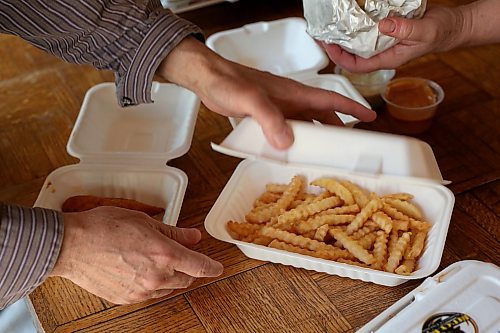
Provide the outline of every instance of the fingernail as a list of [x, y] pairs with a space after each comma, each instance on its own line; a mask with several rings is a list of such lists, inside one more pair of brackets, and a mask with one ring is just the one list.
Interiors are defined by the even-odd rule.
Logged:
[[396, 27], [396, 25], [394, 21], [390, 19], [385, 19], [381, 21], [379, 25], [379, 30], [384, 33], [392, 33], [395, 31]]
[[273, 140], [278, 149], [283, 149], [288, 148], [293, 142], [293, 134], [291, 130], [288, 126], [284, 126], [282, 131], [281, 131], [274, 133]]

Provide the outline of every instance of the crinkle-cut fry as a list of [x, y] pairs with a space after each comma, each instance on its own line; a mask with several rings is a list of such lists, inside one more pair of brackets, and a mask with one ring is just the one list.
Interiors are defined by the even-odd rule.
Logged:
[[410, 241], [411, 232], [404, 232], [393, 247], [389, 253], [389, 257], [385, 266], [385, 270], [392, 273], [397, 268]]
[[300, 206], [306, 205], [312, 202], [313, 202], [314, 197], [310, 197], [303, 200], [299, 199], [295, 200], [290, 204], [288, 208], [291, 210], [292, 209], [294, 209]]
[[262, 206], [264, 204], [274, 203], [280, 199], [281, 195], [282, 194], [270, 192], [264, 192], [257, 198], [254, 204], [254, 207]]
[[374, 257], [355, 240], [350, 237], [344, 232], [338, 229], [331, 229], [331, 233], [336, 240], [340, 241], [345, 249], [346, 249], [359, 260], [366, 264], [370, 264], [374, 262]]
[[259, 245], [268, 246], [273, 240], [274, 239], [269, 237], [263, 236], [256, 236], [252, 241], [252, 243]]
[[405, 259], [399, 267], [395, 269], [395, 273], [402, 275], [409, 275], [414, 271], [416, 262], [414, 259]]
[[409, 221], [397, 220], [392, 220], [393, 226], [392, 230], [395, 231], [406, 231], [409, 229], [409, 225], [410, 225]]
[[388, 246], [388, 253], [391, 253], [397, 242], [399, 238], [399, 233], [398, 231], [393, 229], [389, 237]]
[[245, 223], [241, 223], [233, 221], [228, 221], [227, 226], [228, 230], [230, 234], [234, 239], [241, 240], [244, 238], [249, 236], [260, 230], [262, 226], [257, 224]]
[[394, 193], [386, 195], [385, 195], [381, 198], [383, 199], [387, 199], [385, 198], [392, 199], [396, 199], [404, 201], [408, 201], [414, 198], [415, 197], [411, 194], [407, 193]]
[[297, 200], [311, 200], [317, 197], [317, 195], [309, 193], [303, 192], [304, 191], [300, 192], [299, 192], [296, 197]]
[[423, 221], [419, 221], [412, 218], [410, 218], [409, 223], [410, 223], [410, 227], [411, 229], [415, 229], [419, 231], [428, 231], [432, 226], [429, 222]]
[[342, 199], [346, 205], [351, 205], [355, 203], [354, 198], [350, 191], [346, 188], [339, 182], [334, 179], [330, 178], [319, 178], [310, 183], [312, 185], [319, 186], [323, 188], [336, 195]]
[[286, 210], [290, 204], [294, 201], [297, 195], [302, 189], [304, 185], [304, 183], [302, 177], [296, 176], [294, 176], [291, 181], [287, 188], [283, 193], [282, 195], [276, 203], [276, 207], [279, 211], [284, 210]]
[[385, 213], [394, 220], [409, 221], [410, 219], [409, 217], [399, 211], [395, 208], [386, 203], [383, 203], [382, 211]]
[[306, 249], [304, 249], [298, 246], [292, 245], [275, 239], [269, 243], [268, 247], [286, 251], [314, 257], [322, 259], [330, 260], [343, 259], [336, 256], [332, 257], [330, 253], [325, 251], [313, 251]]
[[269, 183], [270, 184], [266, 184], [266, 191], [269, 192], [281, 194], [282, 193], [288, 188], [288, 186], [287, 184], [283, 184]]
[[352, 234], [351, 237], [356, 240], [361, 238], [370, 233], [378, 229], [378, 225], [375, 223], [371, 221], [367, 221], [364, 226]]
[[287, 243], [306, 249], [313, 251], [322, 251], [327, 253], [334, 260], [337, 258], [348, 258], [352, 257], [347, 251], [340, 249], [328, 244], [311, 239], [285, 231], [270, 227], [264, 226], [260, 233], [265, 236], [274, 238]]
[[374, 233], [371, 233], [367, 234], [358, 240], [357, 240], [362, 247], [367, 250], [369, 250], [372, 246], [374, 243], [376, 239], [376, 234]]
[[278, 223], [285, 223], [289, 221], [295, 221], [306, 218], [324, 210], [337, 206], [341, 204], [341, 200], [337, 197], [329, 197], [319, 201], [310, 203], [306, 205], [299, 206], [291, 210], [285, 212], [278, 217]]
[[313, 239], [314, 239], [314, 238], [316, 231], [317, 230], [311, 230], [302, 234], [301, 235], [306, 238]]
[[254, 209], [245, 216], [246, 221], [252, 223], [264, 223], [270, 221], [274, 217], [280, 214], [281, 211], [286, 209], [292, 202], [297, 194], [303, 186], [302, 178], [298, 176], [294, 176], [291, 181], [287, 188], [276, 203], [267, 205]]
[[341, 258], [340, 258], [336, 260], [337, 262], [347, 264], [361, 267], [366, 268], [370, 268], [370, 266], [366, 264], [359, 262], [354, 261], [352, 260]]
[[362, 189], [355, 184], [349, 181], [342, 181], [341, 184], [350, 191], [353, 196], [354, 200], [359, 207], [363, 208], [370, 201], [368, 197]]
[[374, 213], [371, 218], [378, 226], [388, 234], [390, 233], [393, 227], [392, 219], [387, 215], [381, 211], [377, 211], [379, 212]]
[[301, 234], [310, 230], [316, 229], [324, 225], [335, 225], [344, 224], [348, 223], [356, 217], [353, 215], [325, 215], [323, 216], [316, 216], [309, 219], [305, 221], [301, 221], [296, 223], [295, 227], [297, 231]]
[[409, 217], [419, 220], [423, 219], [423, 215], [421, 211], [418, 207], [411, 203], [407, 201], [399, 200], [400, 199], [384, 198], [383, 201]]
[[267, 222], [271, 220], [271, 218], [279, 214], [279, 210], [277, 209], [276, 208], [275, 204], [268, 204], [256, 208], [251, 211], [247, 214], [245, 216], [245, 220], [250, 223], [254, 223], [259, 224]]
[[337, 215], [352, 214], [356, 214], [360, 212], [360, 207], [356, 204], [353, 205], [336, 207], [334, 208], [328, 209], [317, 214], [318, 216], [329, 215]]
[[317, 228], [315, 233], [314, 238], [315, 239], [321, 242], [325, 242], [325, 238], [328, 234], [330, 227], [330, 226], [326, 224], [318, 228]]
[[347, 230], [347, 235], [352, 235], [355, 231], [361, 228], [367, 219], [377, 211], [382, 208], [383, 204], [379, 198], [372, 198], [366, 206], [362, 208], [360, 213], [357, 214], [355, 219], [348, 225]]
[[424, 247], [425, 241], [427, 234], [427, 232], [423, 231], [418, 231], [412, 238], [411, 243], [408, 247], [404, 255], [405, 260], [406, 259], [415, 259], [419, 257]]
[[383, 231], [384, 230], [380, 230], [376, 232], [376, 239], [374, 245], [373, 253], [375, 260], [373, 264], [373, 268], [377, 269], [381, 269], [385, 264], [386, 260], [387, 252], [388, 234]]

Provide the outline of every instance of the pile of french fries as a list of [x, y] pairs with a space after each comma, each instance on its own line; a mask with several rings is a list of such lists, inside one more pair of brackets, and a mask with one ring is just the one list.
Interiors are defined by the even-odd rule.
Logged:
[[352, 182], [325, 177], [314, 180], [310, 184], [321, 189], [319, 194], [308, 193], [304, 190], [306, 182], [302, 176], [294, 176], [289, 184], [266, 184], [266, 191], [257, 198], [252, 209], [245, 217], [245, 222], [228, 221], [227, 226], [229, 233], [234, 239], [310, 256], [403, 275], [409, 275], [418, 268], [417, 261], [421, 257], [431, 224], [425, 221], [421, 210], [411, 202], [413, 195], [406, 193], [397, 193], [381, 196], [367, 192]]

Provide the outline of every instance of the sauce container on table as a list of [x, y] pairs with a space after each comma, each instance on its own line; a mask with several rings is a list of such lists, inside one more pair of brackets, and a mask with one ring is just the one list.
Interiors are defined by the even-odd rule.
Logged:
[[444, 98], [444, 90], [436, 83], [427, 79], [412, 77], [405, 77], [393, 80], [389, 82], [382, 96], [386, 103], [388, 112], [391, 117], [391, 122], [393, 127], [396, 132], [404, 134], [418, 134], [424, 132], [430, 128], [438, 107]]

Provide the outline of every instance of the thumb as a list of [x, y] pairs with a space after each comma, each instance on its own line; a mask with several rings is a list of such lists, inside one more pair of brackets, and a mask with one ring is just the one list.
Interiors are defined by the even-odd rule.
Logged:
[[408, 19], [393, 17], [384, 19], [379, 22], [379, 30], [384, 34], [395, 38], [400, 40], [419, 41], [423, 40], [429, 32], [425, 24], [422, 24], [421, 20], [413, 19]]
[[201, 233], [198, 229], [192, 228], [180, 228], [163, 224], [158, 224], [158, 230], [163, 234], [169, 238], [185, 246], [189, 246], [197, 244], [201, 239]]

